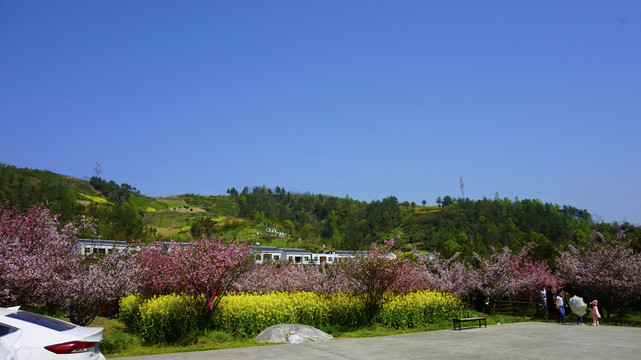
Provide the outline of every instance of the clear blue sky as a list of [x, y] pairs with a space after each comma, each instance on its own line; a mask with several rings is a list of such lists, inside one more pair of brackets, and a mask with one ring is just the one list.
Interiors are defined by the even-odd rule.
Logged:
[[224, 194], [228, 188], [260, 185], [373, 201], [394, 195], [401, 201], [434, 204], [437, 196], [461, 196], [460, 181], [463, 177], [465, 196], [474, 199], [499, 197], [533, 199], [586, 209], [598, 219], [641, 224], [641, 1], [298, 1], [0, 1], [0, 163], [45, 170], [81, 178], [93, 176], [99, 162], [103, 178], [137, 187], [144, 195]]

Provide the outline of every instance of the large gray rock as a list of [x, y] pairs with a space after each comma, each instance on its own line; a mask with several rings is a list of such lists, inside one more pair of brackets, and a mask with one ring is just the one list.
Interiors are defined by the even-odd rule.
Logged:
[[274, 343], [295, 343], [325, 341], [333, 338], [333, 336], [317, 329], [306, 325], [290, 324], [278, 324], [270, 327], [266, 329], [257, 336], [255, 338], [256, 341]]

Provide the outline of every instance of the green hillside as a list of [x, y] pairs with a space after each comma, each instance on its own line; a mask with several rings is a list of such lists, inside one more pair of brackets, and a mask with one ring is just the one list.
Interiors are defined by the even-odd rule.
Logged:
[[639, 250], [640, 228], [627, 223], [595, 223], [589, 212], [566, 205], [543, 203], [537, 199], [517, 200], [499, 198], [474, 200], [445, 197], [436, 199], [437, 206], [422, 206], [412, 203], [400, 203], [392, 196], [379, 201], [363, 202], [354, 199], [307, 193], [292, 193], [282, 188], [246, 187], [241, 191], [229, 189], [226, 195], [202, 195], [187, 194], [155, 198], [145, 196], [130, 184], [119, 184], [96, 177], [82, 180], [41, 170], [23, 169], [0, 164], [0, 199], [8, 204], [26, 207], [46, 201], [53, 211], [60, 214], [63, 223], [78, 220], [80, 216], [96, 220], [98, 233], [105, 239], [150, 241], [161, 238], [185, 241], [200, 237], [204, 234], [245, 239], [265, 245], [304, 247], [314, 251], [322, 249], [367, 249], [371, 243], [394, 237], [406, 251], [412, 246], [425, 251], [437, 251], [447, 256], [460, 252], [467, 258], [472, 258], [473, 252], [486, 253], [493, 247], [508, 246], [516, 250], [533, 242], [535, 257], [548, 260], [554, 257], [556, 249], [572, 244], [589, 241], [592, 229], [596, 228], [610, 237], [622, 230], [629, 232], [628, 238], [636, 239], [634, 245]]

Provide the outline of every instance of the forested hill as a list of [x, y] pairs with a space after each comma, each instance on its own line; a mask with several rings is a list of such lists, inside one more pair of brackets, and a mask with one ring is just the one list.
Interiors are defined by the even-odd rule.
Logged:
[[[399, 203], [395, 197], [369, 202], [318, 194], [291, 193], [283, 188], [246, 187], [241, 191], [229, 189], [226, 195], [204, 196], [189, 194], [158, 198], [151, 198], [141, 194], [135, 187], [94, 177], [87, 181], [40, 170], [24, 169], [0, 164], [0, 199], [5, 203], [27, 207], [40, 202], [48, 202], [51, 209], [60, 214], [63, 224], [82, 217], [97, 219], [98, 233], [105, 239], [128, 240], [152, 240], [156, 238], [187, 240], [205, 234], [250, 239], [262, 244], [305, 247], [313, 251], [324, 248], [346, 250], [366, 249], [373, 242], [394, 237], [406, 249], [411, 245], [426, 251], [437, 251], [447, 256], [460, 251], [464, 257], [472, 257], [472, 252], [485, 253], [493, 246], [497, 248], [506, 245], [516, 250], [531, 242], [535, 244], [534, 253], [537, 258], [548, 259], [554, 256], [555, 249], [571, 244], [589, 241], [591, 229], [597, 228], [607, 236], [612, 236], [623, 229], [629, 232], [628, 238], [641, 239], [641, 228], [629, 224], [595, 223], [588, 212], [568, 205], [561, 206], [533, 200], [513, 200], [500, 198], [475, 200], [446, 197], [436, 199], [436, 206], [423, 206], [412, 203]], [[639, 248], [637, 239], [634, 247]]]

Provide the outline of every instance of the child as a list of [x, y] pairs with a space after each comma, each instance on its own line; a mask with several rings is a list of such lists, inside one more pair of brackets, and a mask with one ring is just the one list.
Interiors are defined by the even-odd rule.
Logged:
[[599, 320], [597, 319], [601, 318], [601, 316], [598, 309], [598, 302], [597, 300], [593, 300], [590, 304], [594, 306], [592, 308], [593, 322], [593, 326], [599, 326]]

